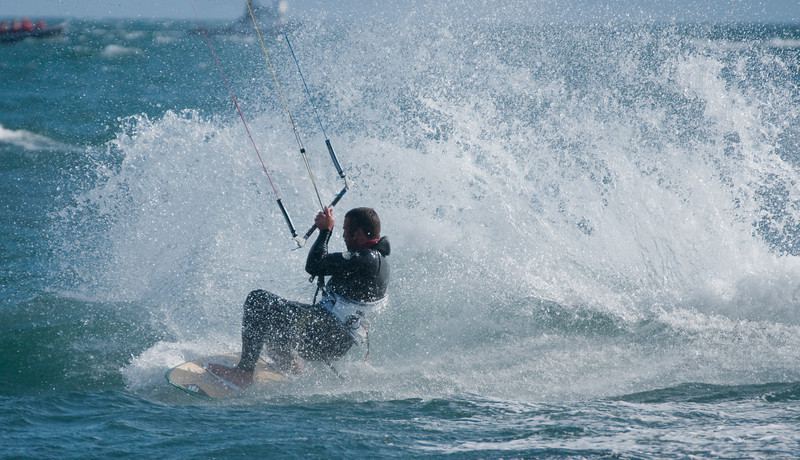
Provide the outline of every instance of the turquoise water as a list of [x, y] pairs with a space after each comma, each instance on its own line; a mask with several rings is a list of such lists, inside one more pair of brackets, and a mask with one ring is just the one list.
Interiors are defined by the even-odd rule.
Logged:
[[[489, 22], [467, 24], [422, 19], [398, 24], [309, 22], [291, 30], [294, 44], [334, 145], [354, 184], [341, 207], [376, 206], [394, 246], [391, 306], [372, 328], [369, 360], [357, 349], [331, 369], [316, 365], [288, 384], [254, 388], [239, 398], [211, 403], [170, 388], [162, 375], [184, 359], [236, 350], [242, 300], [251, 289], [265, 288], [291, 298], [309, 301], [314, 291], [303, 271], [304, 250], [296, 251], [205, 43], [183, 22], [70, 22], [65, 37], [0, 47], [0, 255], [0, 458], [52, 458], [455, 457], [794, 457], [798, 454], [800, 315], [800, 200], [795, 187], [800, 179], [800, 28], [774, 25], [522, 26]], [[260, 50], [252, 37], [218, 37], [212, 40], [297, 227], [306, 228], [315, 212], [315, 199]], [[269, 39], [276, 69], [325, 196], [332, 196], [340, 187], [284, 43]]]

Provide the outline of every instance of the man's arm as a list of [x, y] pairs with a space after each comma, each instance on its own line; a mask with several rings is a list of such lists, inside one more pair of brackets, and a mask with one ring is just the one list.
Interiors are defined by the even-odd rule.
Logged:
[[305, 268], [307, 272], [313, 276], [324, 276], [344, 273], [347, 269], [348, 261], [341, 253], [328, 254], [327, 246], [335, 224], [332, 208], [325, 208], [322, 212], [318, 213], [315, 219], [315, 224], [319, 230], [319, 235], [310, 250], [307, 259]]
[[327, 229], [320, 229], [318, 237], [312, 246], [307, 257], [305, 269], [308, 273], [314, 276], [323, 276], [336, 273], [343, 268], [344, 259], [340, 253], [328, 254], [327, 246], [332, 232]]

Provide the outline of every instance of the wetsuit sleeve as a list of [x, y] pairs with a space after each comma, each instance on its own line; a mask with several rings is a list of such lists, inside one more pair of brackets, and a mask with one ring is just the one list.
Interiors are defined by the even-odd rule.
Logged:
[[316, 240], [310, 250], [307, 259], [305, 269], [310, 275], [317, 276], [324, 276], [342, 274], [351, 271], [352, 267], [349, 267], [350, 263], [344, 258], [342, 253], [334, 253], [328, 254], [327, 246], [332, 232], [326, 229], [320, 231]]

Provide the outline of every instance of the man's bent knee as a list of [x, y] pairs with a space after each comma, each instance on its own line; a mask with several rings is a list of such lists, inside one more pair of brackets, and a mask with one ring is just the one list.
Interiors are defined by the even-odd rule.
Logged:
[[279, 301], [279, 297], [272, 293], [264, 290], [255, 290], [250, 292], [244, 304], [245, 310], [251, 309], [262, 310], [269, 308]]

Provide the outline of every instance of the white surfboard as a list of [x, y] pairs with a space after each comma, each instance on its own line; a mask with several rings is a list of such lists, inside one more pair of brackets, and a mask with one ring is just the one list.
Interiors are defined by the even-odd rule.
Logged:
[[[199, 358], [192, 361], [185, 362], [169, 370], [166, 374], [167, 381], [172, 385], [193, 395], [215, 399], [231, 397], [240, 394], [244, 389], [208, 371], [206, 366], [211, 363], [232, 367], [239, 361], [239, 354], [226, 354]], [[287, 377], [276, 370], [271, 368], [267, 362], [262, 359], [256, 365], [253, 385], [260, 385], [284, 381]]]

